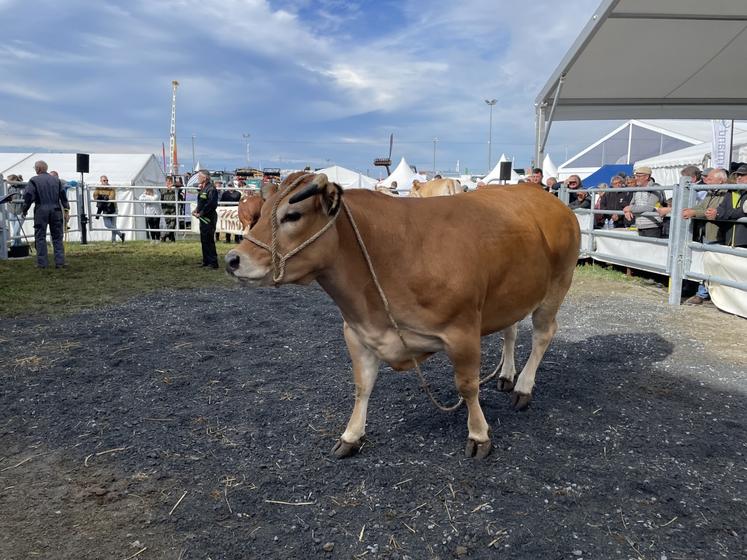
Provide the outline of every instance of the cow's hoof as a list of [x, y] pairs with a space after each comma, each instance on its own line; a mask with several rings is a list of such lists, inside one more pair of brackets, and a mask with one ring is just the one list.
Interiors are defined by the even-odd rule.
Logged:
[[532, 394], [525, 394], [514, 391], [512, 394], [512, 404], [515, 410], [518, 411], [525, 410], [528, 406], [532, 399]]
[[332, 449], [332, 453], [336, 458], [340, 459], [353, 456], [358, 453], [362, 445], [362, 441], [360, 440], [354, 443], [348, 443], [341, 439], [339, 439], [336, 443]]
[[497, 383], [499, 391], [504, 392], [509, 392], [513, 391], [515, 385], [514, 381], [504, 378], [499, 378]]
[[465, 450], [465, 456], [468, 458], [483, 459], [491, 453], [492, 447], [492, 443], [490, 439], [481, 443], [469, 438], [468, 438]]

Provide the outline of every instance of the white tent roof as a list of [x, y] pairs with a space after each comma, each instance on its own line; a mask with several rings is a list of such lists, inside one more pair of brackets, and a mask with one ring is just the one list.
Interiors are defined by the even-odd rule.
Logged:
[[[500, 164], [509, 160], [505, 154], [502, 154], [495, 166], [486, 176], [481, 179], [486, 184], [492, 181], [497, 181], [500, 176]], [[511, 177], [510, 182], [513, 183], [518, 182], [520, 176], [514, 171], [512, 166], [511, 171]]]
[[[681, 168], [688, 165], [707, 166], [712, 152], [712, 142], [706, 142], [692, 146], [655, 157], [636, 161], [635, 166], [643, 165], [651, 167], [655, 178], [661, 184], [670, 185], [678, 182]], [[734, 132], [731, 161], [747, 161], [747, 132]]]
[[[0, 174], [7, 175], [13, 173], [8, 173], [7, 170], [29, 158], [35, 154], [31, 153], [0, 153]], [[37, 160], [32, 160], [31, 165], [31, 170], [33, 173], [33, 162]], [[21, 173], [25, 177], [25, 174]], [[29, 176], [33, 176], [33, 174]]]
[[326, 168], [317, 170], [316, 173], [323, 173], [331, 180], [344, 188], [360, 188], [373, 189], [377, 182], [377, 180], [352, 170], [339, 166], [335, 165]]
[[552, 160], [549, 154], [546, 154], [542, 164], [543, 176], [544, 178], [553, 177], [557, 177], [558, 171], [557, 167]]
[[404, 157], [402, 157], [400, 162], [392, 173], [385, 179], [377, 183], [390, 188], [393, 181], [397, 181], [397, 190], [411, 190], [412, 184], [414, 180], [424, 181], [427, 179], [423, 176], [414, 172], [406, 161]]
[[739, 0], [603, 0], [601, 4], [537, 97], [537, 105], [549, 112], [562, 78], [553, 120], [585, 120], [652, 118], [747, 119], [747, 73], [742, 71], [747, 44], [747, 2]]
[[[163, 185], [165, 176], [154, 154], [90, 154], [90, 171], [86, 176], [86, 182], [97, 183], [101, 175], [107, 175], [112, 185]], [[55, 170], [59, 173], [60, 178], [68, 180], [80, 178], [80, 174], [76, 172], [76, 153], [53, 153], [9, 154], [0, 154], [0, 162], [4, 161], [6, 156], [16, 155], [21, 160], [2, 172], [4, 175], [21, 173], [26, 180], [35, 174], [33, 165], [35, 161], [40, 160], [47, 162], [50, 171]]]

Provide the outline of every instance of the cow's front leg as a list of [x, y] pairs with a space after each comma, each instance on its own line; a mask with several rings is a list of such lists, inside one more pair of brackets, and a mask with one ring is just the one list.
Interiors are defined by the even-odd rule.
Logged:
[[461, 344], [447, 346], [447, 353], [454, 367], [456, 388], [464, 399], [468, 412], [468, 438], [465, 450], [465, 456], [481, 459], [487, 456], [491, 451], [492, 445], [490, 437], [490, 428], [485, 418], [479, 402], [480, 374], [480, 337], [477, 335], [466, 340], [463, 339]]
[[341, 458], [353, 455], [360, 449], [365, 432], [368, 402], [378, 374], [380, 361], [374, 354], [361, 343], [356, 334], [348, 325], [344, 322], [344, 336], [352, 361], [355, 386], [355, 405], [345, 431], [334, 447], [332, 451], [337, 458]]

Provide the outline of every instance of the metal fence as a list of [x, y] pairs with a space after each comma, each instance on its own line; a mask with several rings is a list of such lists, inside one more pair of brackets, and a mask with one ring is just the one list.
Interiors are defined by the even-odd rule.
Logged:
[[[668, 187], [633, 187], [634, 189], [671, 193], [672, 205], [669, 236], [665, 238], [641, 237], [635, 230], [599, 229], [594, 227], [594, 216], [620, 214], [620, 212], [594, 209], [599, 196], [606, 192], [630, 192], [630, 187], [614, 189], [588, 189], [591, 199], [591, 209], [574, 210], [581, 225], [582, 237], [581, 258], [588, 258], [670, 276], [669, 304], [680, 304], [683, 280], [712, 282], [747, 292], [747, 282], [705, 273], [692, 263], [701, 261], [705, 253], [721, 253], [747, 260], [747, 249], [693, 242], [693, 219], [682, 219], [682, 209], [695, 206], [697, 193], [701, 191], [745, 191], [745, 185], [692, 185], [689, 178], [682, 178], [680, 184]], [[131, 238], [145, 239], [147, 234], [144, 206], [147, 202], [138, 200], [147, 187], [162, 192], [166, 187], [152, 186], [111, 185], [117, 196], [109, 202], [117, 203], [117, 214], [99, 213], [92, 193], [98, 185], [75, 184], [66, 191], [70, 202], [70, 216], [65, 232], [65, 241], [103, 241], [112, 235], [112, 229], [105, 226], [103, 219], [95, 220], [96, 216], [116, 219], [115, 227], [118, 231], [131, 233]], [[154, 217], [160, 218], [160, 227], [155, 231], [183, 236], [194, 231], [191, 216], [192, 207], [196, 204], [196, 187], [177, 187], [175, 202], [158, 201], [162, 204], [176, 205], [176, 215], [161, 213]], [[14, 210], [18, 207], [3, 203], [0, 207], [0, 259], [8, 258], [8, 244], [17, 245], [26, 241], [33, 244], [33, 219], [29, 217], [24, 221]], [[9, 183], [0, 176], [0, 200], [8, 191], [8, 187], [23, 187], [26, 183]], [[569, 190], [562, 186], [557, 196], [568, 205]], [[231, 207], [233, 214], [238, 203], [219, 203], [224, 207]], [[175, 219], [174, 227], [165, 227], [167, 219]], [[240, 233], [235, 227], [224, 231]], [[643, 214], [658, 217], [657, 212]], [[747, 223], [747, 218], [738, 221]], [[256, 190], [247, 188], [239, 191]]]
[[[693, 231], [695, 219], [682, 218], [682, 209], [693, 207], [697, 202], [697, 193], [704, 191], [745, 191], [745, 185], [692, 185], [689, 177], [683, 177], [679, 185], [664, 187], [633, 187], [586, 190], [591, 196], [591, 209], [574, 209], [581, 225], [582, 238], [581, 257], [657, 273], [670, 277], [669, 304], [680, 305], [683, 280], [714, 283], [747, 292], [747, 279], [734, 279], [705, 273], [692, 265], [696, 262], [702, 262], [703, 255], [709, 253], [719, 253], [747, 259], [747, 249], [714, 244], [706, 244], [693, 241]], [[640, 236], [637, 231], [629, 229], [623, 230], [595, 229], [594, 216], [620, 214], [620, 211], [609, 211], [595, 209], [598, 197], [605, 192], [630, 192], [632, 189], [671, 194], [671, 204], [669, 236], [665, 238], [653, 238]], [[568, 204], [570, 191], [562, 186], [558, 194], [561, 200]], [[642, 215], [659, 218], [658, 212], [649, 212]], [[747, 218], [740, 218], [738, 222], [747, 224]], [[614, 240], [613, 244], [606, 240]]]

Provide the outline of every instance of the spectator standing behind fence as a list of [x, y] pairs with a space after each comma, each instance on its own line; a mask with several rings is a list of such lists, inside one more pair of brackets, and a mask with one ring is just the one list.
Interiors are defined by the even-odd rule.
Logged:
[[[232, 204], [238, 204], [242, 197], [242, 193], [234, 187], [233, 183], [229, 182], [227, 187], [220, 195], [220, 202]], [[231, 243], [231, 233], [227, 232], [225, 234], [225, 243]], [[235, 234], [234, 237], [237, 244], [240, 240], [240, 234]], [[216, 242], [219, 238], [219, 234], [216, 233]]]
[[747, 165], [742, 165], [735, 171], [733, 180], [735, 184], [745, 185], [746, 190], [726, 192], [715, 212], [711, 209], [707, 210], [706, 217], [713, 214], [715, 219], [723, 222], [720, 224], [724, 237], [724, 244], [734, 247], [747, 247], [747, 224], [735, 222], [738, 220], [747, 217]]
[[648, 212], [655, 212], [656, 208], [661, 205], [661, 198], [658, 192], [654, 192], [642, 190], [643, 188], [651, 186], [658, 186], [651, 178], [652, 170], [648, 167], [640, 167], [634, 170], [634, 175], [636, 186], [630, 205], [626, 206], [623, 210], [625, 217], [629, 220], [634, 220], [639, 236], [657, 238], [661, 237], [661, 218], [644, 216], [642, 214]]
[[95, 217], [97, 220], [103, 213], [104, 226], [111, 231], [111, 240], [113, 244], [116, 240], [117, 235], [124, 244], [125, 238], [125, 234], [117, 229], [117, 210], [115, 190], [109, 184], [108, 176], [102, 175], [100, 178], [100, 186], [94, 190], [93, 197], [97, 204], [97, 211]]
[[[692, 208], [685, 208], [682, 212], [682, 218], [687, 219], [695, 218], [699, 220], [706, 220], [705, 223], [699, 222], [693, 227], [694, 240], [707, 244], [723, 243], [723, 232], [715, 221], [716, 211], [724, 196], [724, 191], [714, 190], [706, 192], [706, 197]], [[727, 180], [727, 175], [724, 169], [711, 169], [705, 176], [704, 183], [710, 185], [726, 184]], [[708, 290], [704, 282], [700, 282], [696, 294], [687, 299], [685, 303], [692, 305], [699, 305], [710, 298]]]
[[153, 188], [146, 188], [144, 192], [139, 196], [139, 200], [144, 203], [144, 210], [146, 226], [147, 236], [151, 244], [160, 243], [161, 236], [160, 233], [160, 222], [161, 206], [158, 195]]
[[569, 194], [569, 204], [574, 203], [577, 197], [577, 194], [583, 187], [582, 181], [578, 175], [571, 175], [563, 182], [568, 190]]
[[[606, 192], [602, 198], [600, 205], [600, 210], [613, 211], [620, 211], [611, 215], [602, 215], [603, 223], [609, 218], [612, 228], [623, 228], [629, 225], [626, 221], [623, 213], [623, 209], [630, 204], [633, 195], [633, 191], [626, 192], [621, 191], [617, 192]], [[626, 188], [626, 179], [625, 175], [616, 175], [611, 178], [610, 187], [615, 189], [620, 188]]]
[[591, 209], [591, 201], [586, 190], [581, 190], [576, 193], [576, 197], [575, 200], [569, 203], [569, 207], [571, 210], [578, 209]]
[[199, 188], [197, 199], [197, 207], [192, 213], [193, 216], [199, 219], [200, 234], [202, 253], [202, 267], [218, 268], [217, 255], [214, 236], [217, 222], [217, 214], [216, 210], [218, 203], [218, 193], [211, 181], [208, 170], [200, 170], [198, 182]]
[[22, 245], [22, 237], [21, 237], [23, 221], [23, 212], [25, 187], [20, 184], [11, 184], [14, 183], [22, 183], [23, 179], [21, 175], [12, 174], [7, 177], [8, 185], [8, 194], [11, 198], [8, 204], [8, 209], [11, 216], [13, 216], [11, 235], [13, 239], [11, 245], [18, 246]]
[[[672, 206], [672, 200], [671, 198], [666, 201], [666, 205], [660, 206], [656, 208], [656, 211], [662, 219], [662, 237], [667, 238], [669, 237]], [[701, 171], [695, 166], [691, 165], [684, 168], [680, 171], [680, 177], [689, 177], [691, 180], [691, 184], [698, 184], [702, 183], [701, 178]], [[696, 199], [700, 200], [704, 199], [705, 191], [697, 191]]]
[[61, 268], [65, 266], [63, 238], [63, 209], [69, 209], [69, 204], [61, 181], [47, 173], [48, 167], [46, 162], [40, 160], [33, 165], [37, 175], [29, 180], [24, 193], [24, 202], [22, 213], [24, 220], [32, 204], [34, 204], [34, 220], [35, 246], [37, 254], [37, 267], [43, 269], [48, 267], [48, 256], [46, 238], [48, 226], [50, 231], [54, 252], [55, 268]]
[[161, 194], [161, 211], [165, 216], [165, 229], [169, 230], [162, 237], [164, 242], [170, 239], [173, 242], [175, 242], [176, 219], [176, 204], [177, 196], [172, 177], [167, 177], [165, 184], [166, 188]]

